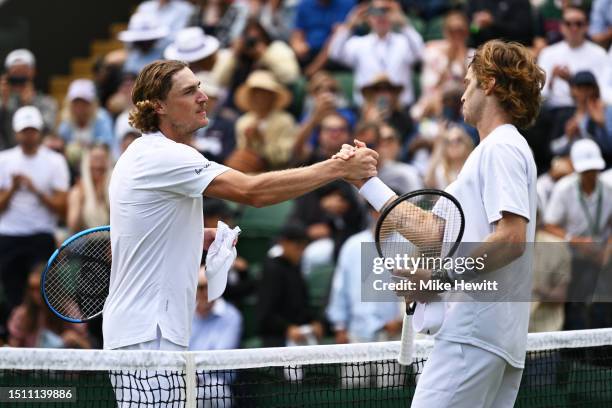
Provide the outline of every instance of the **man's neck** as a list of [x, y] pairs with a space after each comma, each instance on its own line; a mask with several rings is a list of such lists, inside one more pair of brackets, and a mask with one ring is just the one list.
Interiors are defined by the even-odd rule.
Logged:
[[498, 127], [507, 124], [511, 123], [507, 117], [496, 107], [489, 104], [483, 111], [480, 120], [476, 125], [479, 135], [481, 142], [494, 130]]
[[579, 48], [585, 44], [586, 40], [587, 39], [584, 39], [578, 42], [573, 42], [565, 41], [569, 47], [569, 48], [574, 49]]
[[160, 124], [159, 129], [160, 132], [169, 139], [175, 141], [175, 142], [189, 145], [191, 142], [194, 133], [188, 133], [182, 132], [175, 128], [169, 125]]
[[31, 147], [27, 147], [22, 145], [20, 146], [22, 151], [25, 156], [35, 156], [38, 151], [39, 146], [38, 145]]
[[585, 177], [581, 178], [581, 188], [583, 192], [586, 196], [589, 196], [595, 191], [596, 187], [596, 181], [598, 180], [591, 178], [583, 178]]

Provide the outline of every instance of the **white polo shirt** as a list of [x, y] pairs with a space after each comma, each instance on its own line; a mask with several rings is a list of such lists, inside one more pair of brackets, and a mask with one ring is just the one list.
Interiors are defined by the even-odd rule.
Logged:
[[[456, 180], [445, 190], [457, 198], [465, 214], [465, 229], [462, 242], [479, 243], [496, 230], [494, 223], [502, 219], [502, 212], [508, 212], [522, 216], [528, 220], [525, 242], [533, 242], [535, 237], [537, 196], [536, 187], [536, 167], [532, 153], [526, 141], [513, 125], [501, 125], [489, 134], [471, 153]], [[530, 303], [526, 302], [466, 302], [451, 303], [442, 326], [436, 337], [444, 340], [470, 344], [498, 355], [516, 368], [524, 367]], [[531, 251], [526, 251], [522, 256], [496, 273], [502, 276], [512, 275], [517, 278], [527, 276], [529, 288], [531, 284]]]
[[203, 248], [203, 217], [202, 194], [212, 180], [229, 168], [207, 160], [192, 147], [174, 142], [159, 132], [145, 135], [134, 141], [120, 158], [113, 171], [110, 184], [111, 240], [113, 258], [109, 294], [104, 307], [103, 322], [104, 348], [113, 349], [156, 339], [159, 326], [163, 338], [184, 347], [188, 346], [196, 298], [197, 277]]
[[[587, 197], [583, 196], [584, 202], [584, 208], [580, 201], [579, 190], [579, 176], [576, 172], [559, 180], [555, 185], [545, 211], [544, 218], [545, 223], [555, 225], [565, 229], [567, 233], [573, 236], [592, 236], [592, 231], [588, 216], [594, 224], [597, 217], [599, 198], [601, 193], [601, 206], [598, 227], [600, 233], [599, 238], [607, 235], [611, 226], [612, 220], [612, 187], [600, 177], [600, 181], [591, 195]], [[585, 215], [585, 207], [589, 214]]]
[[[31, 156], [25, 155], [20, 145], [10, 149], [0, 152], [0, 190], [8, 190], [12, 184], [12, 175], [19, 174], [29, 177], [36, 189], [40, 192], [49, 195], [56, 191], [67, 192], [69, 188], [69, 172], [67, 163], [63, 156], [44, 146], [40, 146], [35, 154]], [[40, 233], [54, 233], [57, 223], [57, 215], [45, 206], [36, 195], [22, 186], [13, 195], [6, 210], [0, 213], [0, 234], [12, 236], [25, 236]]]

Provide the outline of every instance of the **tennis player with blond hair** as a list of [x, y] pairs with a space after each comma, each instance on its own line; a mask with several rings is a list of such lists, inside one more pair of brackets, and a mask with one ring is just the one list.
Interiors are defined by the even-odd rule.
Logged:
[[[545, 76], [526, 48], [518, 44], [494, 40], [484, 44], [476, 51], [465, 78], [465, 91], [462, 98], [464, 120], [478, 129], [481, 143], [472, 151], [457, 178], [446, 190], [460, 202], [466, 219], [462, 242], [484, 243], [471, 256], [483, 256], [479, 251], [498, 245], [499, 250], [489, 252], [486, 264], [496, 272], [516, 275], [516, 280], [530, 275], [531, 265], [525, 242], [534, 242], [536, 221], [536, 167], [531, 150], [518, 129], [532, 125], [538, 113]], [[503, 408], [514, 406], [518, 392], [525, 361], [529, 311], [529, 302], [510, 299], [502, 302], [456, 302], [448, 305], [442, 326], [436, 336], [433, 350], [418, 381], [412, 407]], [[378, 210], [395, 196], [378, 178], [372, 178], [361, 186], [360, 192]], [[452, 270], [418, 270], [410, 279], [414, 281], [440, 280], [451, 283], [461, 277]], [[356, 147], [345, 146], [337, 156], [347, 160], [364, 146], [358, 143]], [[408, 301], [420, 300], [418, 291]]]
[[140, 72], [131, 95], [135, 106], [130, 115], [131, 124], [143, 132], [143, 136], [132, 143], [116, 163], [110, 182], [110, 198], [112, 261], [109, 294], [103, 309], [104, 349], [183, 350], [188, 347], [196, 297], [197, 277], [203, 248], [214, 239], [214, 230], [204, 234], [202, 205], [203, 195], [224, 199], [258, 207], [269, 205], [297, 197], [336, 179], [364, 178], [376, 175], [377, 152], [364, 148], [352, 160], [329, 160], [307, 167], [254, 175], [247, 175], [208, 160], [189, 145], [194, 132], [208, 123], [206, 112], [207, 97], [200, 87], [200, 81], [184, 62], [168, 60], [152, 62]]

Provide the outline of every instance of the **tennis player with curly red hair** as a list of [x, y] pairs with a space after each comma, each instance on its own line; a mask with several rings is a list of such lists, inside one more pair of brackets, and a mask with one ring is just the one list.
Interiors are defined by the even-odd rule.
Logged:
[[[465, 217], [463, 242], [482, 243], [470, 256], [476, 258], [495, 246], [496, 250], [489, 250], [486, 269], [511, 279], [513, 287], [521, 282], [530, 286], [531, 257], [525, 243], [534, 241], [536, 220], [536, 167], [531, 150], [518, 129], [531, 126], [538, 114], [545, 75], [527, 49], [519, 44], [494, 40], [484, 44], [476, 51], [465, 78], [465, 91], [462, 97], [463, 113], [466, 122], [476, 127], [480, 136], [480, 143], [471, 153], [456, 180], [446, 190], [460, 201]], [[529, 303], [507, 296], [496, 302], [463, 301], [447, 304], [441, 326], [435, 337], [434, 347], [418, 381], [412, 404], [413, 408], [435, 407], [496, 408], [513, 407], [517, 396], [525, 361], [529, 313]], [[377, 178], [371, 178], [361, 187], [360, 192], [374, 207], [379, 209], [395, 195]], [[440, 280], [451, 283], [462, 278], [453, 270], [417, 270], [409, 279], [413, 281]], [[345, 145], [337, 157], [348, 159], [356, 151], [355, 147]], [[411, 293], [406, 303], [418, 300], [419, 293]]]

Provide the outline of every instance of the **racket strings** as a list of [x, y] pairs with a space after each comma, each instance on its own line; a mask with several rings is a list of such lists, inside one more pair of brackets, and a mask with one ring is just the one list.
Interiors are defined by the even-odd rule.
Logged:
[[390, 210], [380, 222], [379, 235], [379, 243], [382, 256], [391, 258], [398, 256], [412, 258], [441, 258], [449, 255], [455, 248], [461, 232], [463, 220], [462, 214], [456, 203], [443, 195], [433, 194], [421, 194], [409, 198], [401, 202]]
[[108, 292], [111, 261], [110, 235], [109, 231], [97, 231], [80, 237], [64, 247], [48, 267], [44, 289], [50, 306], [62, 315], [74, 319], [83, 320], [93, 317], [101, 312]]

